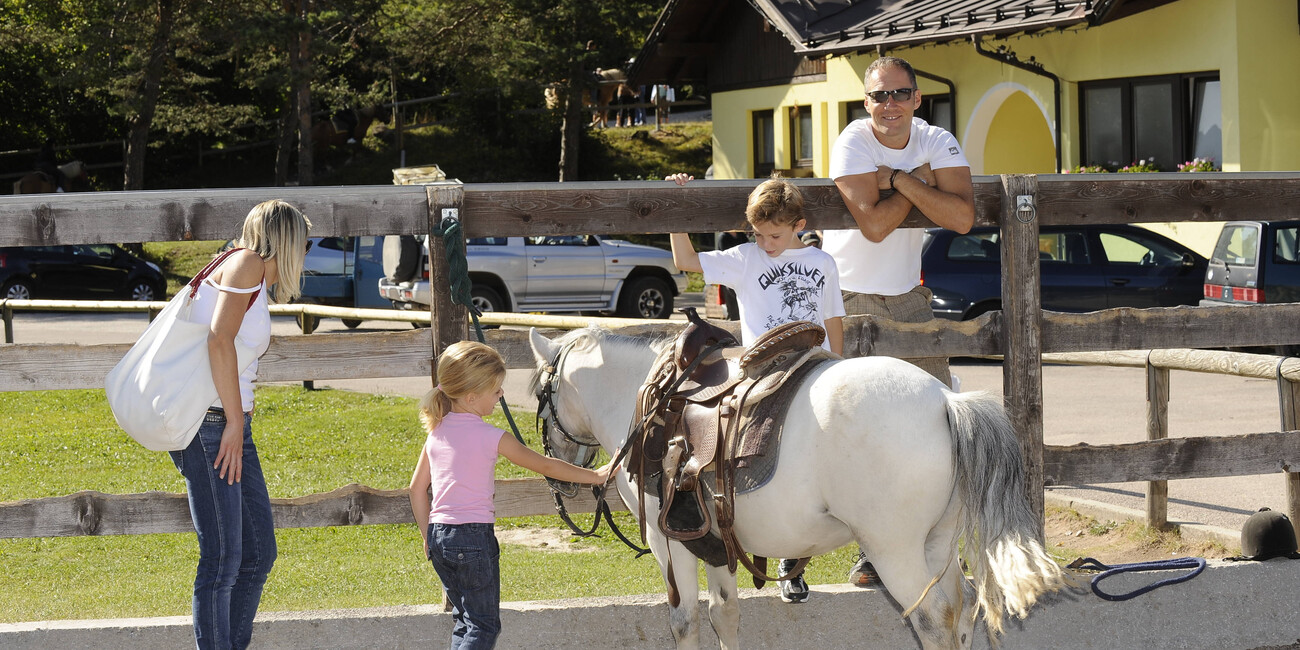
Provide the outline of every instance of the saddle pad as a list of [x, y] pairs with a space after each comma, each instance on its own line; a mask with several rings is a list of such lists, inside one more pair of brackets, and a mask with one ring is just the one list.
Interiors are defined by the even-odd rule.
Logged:
[[742, 494], [753, 491], [765, 485], [771, 478], [776, 467], [779, 455], [775, 450], [779, 449], [785, 418], [791, 401], [809, 372], [829, 359], [835, 358], [827, 352], [820, 358], [814, 357], [803, 364], [772, 394], [758, 403], [752, 415], [748, 415], [737, 449], [737, 463], [735, 477], [735, 493]]

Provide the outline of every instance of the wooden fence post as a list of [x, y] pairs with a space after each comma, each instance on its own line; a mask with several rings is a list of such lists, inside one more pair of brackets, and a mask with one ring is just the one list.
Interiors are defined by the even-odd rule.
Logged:
[[[1300, 383], [1291, 381], [1283, 376], [1281, 372], [1281, 362], [1279, 362], [1277, 382], [1278, 382], [1281, 428], [1284, 432], [1300, 429]], [[1287, 471], [1286, 476], [1286, 488], [1287, 514], [1291, 521], [1298, 539], [1300, 539], [1300, 471]], [[1299, 469], [1291, 466], [1290, 470]]]
[[3, 318], [5, 342], [10, 344], [14, 342], [13, 321], [13, 309], [8, 303], [8, 299], [0, 299], [0, 304], [4, 305], [0, 309]]
[[1040, 281], [1037, 206], [1038, 183], [1036, 175], [1003, 175], [1000, 220], [1001, 234], [1004, 358], [1004, 397], [1008, 414], [1018, 436], [1025, 462], [1025, 487], [1030, 506], [1039, 518], [1038, 538], [1044, 538], [1043, 411], [1041, 358], [1042, 350]]
[[[1158, 368], [1152, 365], [1149, 352], [1146, 365], [1147, 399], [1147, 440], [1160, 440], [1168, 437], [1168, 412], [1170, 372], [1167, 368]], [[1146, 481], [1146, 522], [1149, 527], [1160, 530], [1168, 529], [1168, 482], [1164, 480]]]
[[432, 347], [431, 374], [432, 386], [437, 384], [437, 359], [447, 346], [468, 338], [468, 313], [465, 308], [452, 302], [449, 268], [445, 253], [441, 222], [445, 219], [463, 220], [463, 185], [458, 181], [427, 184], [429, 216], [430, 316]]

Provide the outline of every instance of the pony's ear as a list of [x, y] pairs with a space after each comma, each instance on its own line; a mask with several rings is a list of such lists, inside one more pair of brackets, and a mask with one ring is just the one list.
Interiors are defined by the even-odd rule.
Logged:
[[536, 328], [529, 328], [529, 342], [536, 361], [539, 366], [550, 362], [554, 357], [555, 344], [549, 339], [538, 332]]

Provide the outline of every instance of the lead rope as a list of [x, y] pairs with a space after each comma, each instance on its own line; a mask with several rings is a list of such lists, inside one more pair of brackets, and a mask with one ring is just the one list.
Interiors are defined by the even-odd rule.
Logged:
[[[1068, 568], [1103, 571], [1092, 578], [1090, 585], [1092, 590], [1097, 596], [1110, 601], [1123, 601], [1151, 591], [1160, 587], [1187, 581], [1200, 574], [1206, 568], [1206, 560], [1198, 557], [1174, 558], [1176, 559], [1112, 565], [1106, 565], [1093, 558], [1078, 558], [1067, 565]], [[1104, 579], [1122, 573], [1174, 569], [1194, 569], [1186, 574], [1157, 581], [1128, 593], [1112, 594], [1103, 592], [1098, 585]]]
[[[469, 277], [463, 230], [459, 219], [444, 217], [440, 223], [439, 232], [434, 233], [441, 238], [448, 269], [450, 295], [453, 302], [465, 306], [471, 316], [477, 338], [480, 343], [486, 343], [482, 327], [479, 320], [481, 313], [479, 309], [472, 304], [472, 281]], [[499, 403], [515, 438], [522, 444], [527, 447], [503, 395]]]

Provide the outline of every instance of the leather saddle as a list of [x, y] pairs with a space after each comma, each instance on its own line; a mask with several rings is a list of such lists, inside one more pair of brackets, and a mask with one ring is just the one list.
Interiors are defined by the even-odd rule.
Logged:
[[[642, 493], [660, 498], [659, 529], [669, 538], [688, 543], [714, 531], [726, 548], [726, 564], [734, 571], [739, 557], [757, 578], [764, 573], [749, 562], [731, 530], [736, 469], [747, 455], [766, 453], [768, 445], [747, 435], [758, 429], [766, 436], [780, 435], [770, 426], [754, 427], [755, 421], [782, 422], [786, 405], [763, 402], [787, 383], [794, 383], [818, 361], [833, 357], [820, 347], [826, 335], [822, 327], [807, 321], [790, 322], [771, 330], [748, 347], [742, 347], [729, 331], [701, 319], [694, 309], [684, 309], [689, 322], [672, 346], [665, 348], [638, 394], [636, 422], [645, 422], [629, 450], [628, 469]], [[640, 518], [644, 540], [645, 516], [641, 505]], [[712, 470], [713, 480], [701, 480], [701, 476]]]

